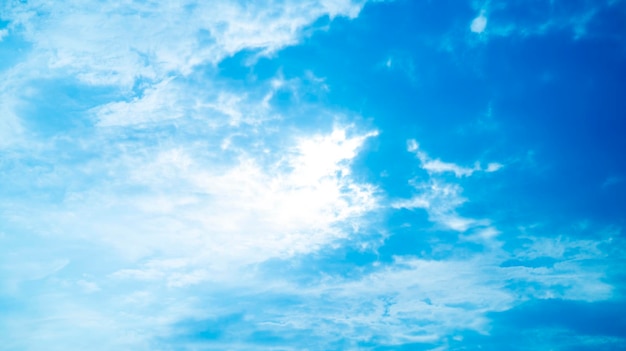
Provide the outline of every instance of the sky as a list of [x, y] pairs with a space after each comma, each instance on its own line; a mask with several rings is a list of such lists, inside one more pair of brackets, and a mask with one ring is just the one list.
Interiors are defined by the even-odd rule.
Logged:
[[273, 0], [81, 1], [5, 0], [0, 5], [0, 350], [313, 351], [344, 350], [626, 350], [626, 0], [439, 0]]

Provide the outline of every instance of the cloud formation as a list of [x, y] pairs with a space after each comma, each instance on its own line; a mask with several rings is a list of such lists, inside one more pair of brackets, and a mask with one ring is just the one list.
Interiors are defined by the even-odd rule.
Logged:
[[[374, 50], [374, 40], [358, 31], [374, 22], [389, 29], [388, 13], [420, 13], [394, 10], [411, 2], [374, 4], [360, 19], [365, 2], [348, 0], [163, 2], [127, 1], [111, 4], [94, 1], [70, 1], [62, 5], [36, 0], [0, 4], [0, 46], [10, 42], [13, 61], [0, 64], [0, 337], [7, 349], [48, 350], [365, 350], [413, 348], [435, 350], [471, 348], [471, 343], [459, 346], [468, 335], [487, 339], [498, 327], [498, 316], [519, 311], [531, 303], [598, 304], [620, 297], [622, 229], [579, 218], [554, 219], [560, 226], [543, 223], [537, 212], [521, 215], [504, 203], [527, 174], [512, 159], [507, 148], [489, 153], [492, 139], [470, 146], [485, 156], [467, 164], [435, 147], [426, 151], [410, 134], [412, 130], [429, 130], [428, 118], [395, 119], [390, 103], [374, 110], [368, 105], [380, 97], [403, 100], [399, 88], [409, 89], [410, 103], [430, 104], [430, 86], [421, 71], [442, 62], [412, 60], [413, 41], [406, 39], [405, 49], [364, 56], [363, 47]], [[490, 1], [470, 24], [465, 12], [455, 22], [471, 40], [485, 40], [502, 28], [498, 18], [507, 6]], [[384, 66], [412, 76], [411, 86], [382, 79], [380, 57], [387, 57]], [[328, 45], [329, 67], [314, 66]], [[605, 193], [622, 184], [606, 177]], [[337, 27], [345, 32], [333, 32], [334, 18], [343, 17]], [[351, 72], [343, 72], [342, 59], [349, 63]], [[481, 98], [465, 92], [464, 101]], [[343, 50], [353, 44], [360, 49], [347, 53]], [[460, 67], [445, 66], [446, 75]], [[464, 124], [451, 118], [451, 127]]]
[[214, 64], [227, 57], [243, 50], [259, 50], [263, 55], [268, 55], [285, 46], [296, 43], [301, 36], [303, 28], [323, 16], [347, 16], [353, 18], [359, 13], [363, 3], [356, 3], [349, 0], [335, 1], [288, 1], [278, 4], [270, 1], [251, 4], [218, 1], [204, 2], [188, 1], [173, 3], [149, 3], [130, 1], [121, 5], [96, 2], [69, 1], [62, 7], [43, 1], [34, 1], [6, 4], [1, 16], [9, 22], [9, 28], [13, 29], [33, 45], [33, 51], [25, 65], [34, 68], [49, 67], [49, 73], [72, 74], [85, 83], [94, 84], [112, 84], [129, 87], [139, 78], [160, 81], [169, 75], [190, 75], [196, 66], [207, 63]]

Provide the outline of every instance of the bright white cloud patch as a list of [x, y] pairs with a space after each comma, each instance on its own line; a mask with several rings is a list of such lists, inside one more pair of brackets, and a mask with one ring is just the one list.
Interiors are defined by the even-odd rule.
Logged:
[[487, 26], [487, 18], [483, 9], [478, 16], [472, 20], [471, 24], [470, 25], [470, 30], [475, 33], [483, 33]]

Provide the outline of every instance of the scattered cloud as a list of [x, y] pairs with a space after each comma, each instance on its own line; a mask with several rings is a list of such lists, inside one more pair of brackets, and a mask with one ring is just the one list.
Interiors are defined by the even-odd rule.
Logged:
[[466, 218], [458, 214], [456, 209], [467, 200], [460, 195], [462, 190], [459, 185], [433, 179], [425, 182], [412, 181], [411, 183], [418, 192], [414, 197], [404, 200], [397, 200], [391, 203], [392, 208], [413, 210], [414, 209], [423, 209], [427, 211], [430, 220], [441, 226], [442, 228], [460, 232], [465, 232], [472, 228], [488, 226], [490, 221]]
[[[441, 345], [466, 331], [488, 335], [492, 327], [489, 315], [494, 312], [507, 311], [530, 300], [562, 299], [593, 302], [611, 297], [612, 287], [603, 281], [602, 267], [587, 264], [600, 256], [589, 256], [586, 262], [575, 256], [568, 254], [562, 258], [562, 263], [549, 267], [533, 267], [522, 264], [514, 265], [507, 263], [518, 257], [497, 248], [466, 257], [454, 256], [439, 260], [407, 256], [397, 257], [391, 263], [376, 266], [372, 272], [351, 279], [342, 275], [320, 275], [317, 279], [301, 284], [271, 278], [275, 294], [238, 289], [222, 303], [234, 305], [229, 314], [242, 314], [247, 317], [232, 321], [231, 326], [213, 322], [207, 317], [215, 315], [208, 306], [197, 308], [198, 320], [204, 321], [205, 328], [215, 330], [217, 339], [228, 344], [236, 340], [250, 340], [252, 333], [266, 333], [286, 340], [294, 349], [316, 345], [312, 349], [326, 349], [331, 345], [342, 343], [346, 349], [359, 349], [371, 343], [390, 346], [417, 343]], [[197, 345], [214, 345], [214, 340], [200, 340]], [[279, 300], [280, 304], [265, 304], [266, 299]], [[573, 247], [580, 246], [579, 242], [569, 241]], [[191, 328], [187, 333], [201, 333]], [[228, 333], [233, 328], [237, 330], [236, 334]]]
[[[445, 161], [426, 153], [415, 139], [407, 140], [406, 150], [414, 155], [419, 171], [400, 180], [409, 186], [388, 197], [385, 181], [398, 182], [391, 170], [377, 186], [355, 167], [372, 139], [379, 139], [377, 127], [361, 127], [362, 117], [304, 98], [308, 94], [325, 94], [337, 88], [310, 68], [287, 76], [280, 67], [245, 81], [221, 76], [217, 64], [243, 51], [252, 58], [243, 65], [254, 65], [259, 56], [272, 60], [281, 49], [301, 42], [318, 18], [357, 17], [365, 2], [348, 0], [264, 1], [253, 3], [223, 1], [162, 3], [130, 1], [114, 4], [91, 1], [70, 1], [61, 5], [35, 0], [4, 4], [0, 15], [8, 28], [0, 30], [0, 41], [11, 32], [29, 44], [21, 61], [0, 72], [0, 196], [0, 336], [8, 349], [89, 350], [133, 349], [284, 350], [371, 349], [417, 343], [444, 350], [468, 331], [487, 335], [493, 327], [492, 313], [508, 311], [529, 301], [554, 299], [594, 302], [615, 297], [604, 259], [616, 253], [614, 238], [594, 240], [565, 234], [549, 235], [531, 227], [517, 231], [490, 213], [472, 214], [467, 208], [481, 201], [470, 196], [469, 183], [506, 175], [503, 163], [478, 161], [469, 165]], [[491, 1], [469, 25], [478, 36], [499, 35], [498, 7]], [[407, 219], [401, 228], [417, 238], [396, 252], [393, 241], [400, 233], [386, 227], [389, 214]], [[413, 77], [413, 61], [395, 53], [381, 64], [388, 69], [399, 69]], [[294, 97], [287, 108], [275, 102], [280, 93]], [[593, 225], [576, 221], [579, 231], [593, 231]], [[623, 179], [607, 178], [604, 189]], [[50, 110], [34, 111], [43, 104]]]

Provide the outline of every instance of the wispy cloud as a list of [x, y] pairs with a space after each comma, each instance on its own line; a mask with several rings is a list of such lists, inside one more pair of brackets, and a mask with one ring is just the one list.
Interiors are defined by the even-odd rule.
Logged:
[[[302, 284], [295, 284], [287, 279], [281, 282], [274, 277], [267, 281], [271, 285], [260, 291], [239, 289], [222, 303], [232, 305], [222, 316], [241, 314], [245, 317], [232, 320], [232, 325], [220, 323], [212, 307], [205, 305], [196, 309], [198, 321], [202, 321], [203, 329], [185, 328], [187, 336], [198, 336], [193, 342], [195, 346], [218, 347], [219, 341], [231, 345], [243, 342], [242, 349], [249, 347], [263, 347], [253, 342], [253, 333], [262, 333], [273, 337], [276, 342], [275, 346], [287, 344], [294, 348], [326, 349], [339, 343], [346, 349], [357, 349], [375, 345], [400, 345], [414, 343], [441, 345], [468, 330], [488, 335], [492, 327], [488, 317], [490, 313], [508, 310], [532, 299], [550, 299], [557, 298], [588, 301], [599, 301], [612, 295], [612, 287], [603, 281], [602, 266], [584, 266], [601, 256], [591, 255], [587, 263], [570, 254], [561, 258], [563, 263], [550, 267], [532, 267], [524, 264], [512, 265], [507, 262], [516, 257], [498, 249], [465, 257], [461, 256], [438, 260], [413, 257], [396, 257], [393, 262], [373, 267], [373, 272], [350, 278], [340, 275], [320, 275], [315, 279]], [[171, 330], [174, 342], [180, 342], [181, 330]], [[202, 330], [214, 330], [213, 336], [202, 337]], [[582, 244], [572, 241], [572, 248]]]
[[[601, 264], [595, 264], [608, 254], [603, 248], [613, 239], [609, 238], [604, 241], [576, 239], [564, 236], [543, 236], [538, 233], [531, 235], [527, 232], [502, 234], [492, 219], [462, 216], [462, 205], [470, 200], [461, 195], [463, 189], [459, 183], [444, 177], [445, 173], [452, 173], [457, 178], [468, 177], [479, 171], [496, 172], [502, 165], [494, 163], [483, 169], [479, 167], [465, 168], [452, 163], [440, 162], [435, 163], [438, 167], [431, 166], [432, 160], [419, 146], [415, 140], [408, 140], [407, 150], [418, 155], [421, 168], [428, 173], [427, 177], [417, 177], [409, 181], [417, 193], [411, 198], [393, 200], [391, 208], [426, 211], [429, 220], [436, 225], [438, 235], [448, 235], [446, 231], [458, 232], [458, 237], [449, 246], [445, 240], [434, 240], [431, 249], [438, 252], [436, 246], [440, 245], [445, 258], [437, 260], [414, 257], [401, 259], [407, 266], [398, 265], [395, 269], [407, 275], [400, 280], [408, 285], [395, 291], [411, 290], [411, 297], [424, 293], [423, 301], [428, 301], [421, 306], [430, 312], [413, 312], [425, 319], [434, 318], [423, 324], [432, 327], [429, 335], [438, 335], [439, 340], [456, 330], [469, 329], [485, 333], [491, 328], [484, 311], [504, 311], [531, 299], [562, 299], [588, 301], [599, 301], [613, 296], [613, 287], [604, 281], [605, 275]], [[416, 278], [433, 266], [459, 265], [455, 268], [447, 267], [427, 278]], [[465, 241], [481, 245], [484, 249], [467, 251], [460, 247]], [[441, 288], [446, 291], [428, 291], [425, 281], [434, 282], [433, 287], [452, 286]], [[458, 305], [452, 302], [433, 303], [434, 299], [445, 298], [446, 294], [451, 300], [458, 299]], [[437, 324], [442, 321], [464, 321], [459, 324]], [[480, 291], [475, 302], [468, 293]], [[459, 276], [447, 276], [445, 272], [458, 272]], [[417, 227], [414, 235], [426, 235]], [[400, 304], [398, 295], [394, 295], [394, 302]], [[415, 271], [408, 267], [417, 267]]]
[[460, 185], [438, 177], [447, 173], [452, 173], [457, 178], [468, 177], [477, 172], [495, 172], [503, 166], [498, 163], [490, 163], [484, 170], [477, 161], [472, 168], [460, 166], [454, 163], [446, 162], [436, 159], [432, 159], [426, 152], [421, 150], [416, 140], [411, 139], [407, 141], [407, 151], [416, 154], [421, 168], [429, 173], [429, 179], [424, 180], [419, 178], [411, 179], [410, 183], [418, 193], [410, 199], [396, 200], [391, 203], [392, 208], [413, 210], [418, 209], [426, 210], [430, 220], [443, 228], [463, 233], [471, 229], [477, 230], [478, 236], [484, 239], [490, 239], [500, 232], [491, 226], [489, 220], [483, 219], [475, 219], [461, 216], [457, 210], [467, 200], [461, 195], [462, 189]]
[[[515, 17], [510, 15], [521, 11], [517, 4], [509, 3], [502, 1], [489, 1], [482, 5], [479, 15], [472, 20], [470, 27], [472, 32], [490, 36], [500, 37], [513, 35], [523, 37], [543, 35], [553, 31], [567, 30], [572, 34], [572, 38], [576, 40], [595, 33], [589, 33], [588, 29], [591, 23], [598, 14], [603, 11], [610, 11], [617, 5], [613, 1], [585, 2], [571, 6], [565, 6], [561, 1], [553, 1], [539, 6], [530, 11], [532, 15]], [[494, 19], [489, 21], [489, 28], [487, 28], [488, 19], [487, 14]]]
[[127, 2], [123, 6], [93, 2], [66, 2], [63, 7], [40, 1], [21, 2], [4, 8], [3, 18], [10, 21], [10, 28], [15, 28], [35, 47], [29, 59], [30, 65], [47, 66], [53, 71], [73, 74], [83, 81], [92, 84], [115, 84], [129, 86], [139, 77], [160, 81], [166, 76], [174, 74], [189, 75], [197, 65], [205, 63], [214, 64], [235, 53], [244, 50], [258, 50], [266, 56], [287, 45], [294, 44], [301, 37], [303, 28], [322, 16], [343, 16], [356, 17], [363, 4], [346, 0], [342, 1], [323, 1], [285, 2], [269, 6], [265, 2], [244, 5], [236, 2], [217, 2], [199, 3], [192, 1], [162, 4]]
[[488, 173], [497, 171], [503, 167], [503, 165], [496, 162], [488, 163], [487, 168], [482, 168], [478, 162], [473, 165], [473, 167], [465, 167], [449, 162], [445, 162], [439, 159], [434, 159], [428, 156], [426, 152], [420, 150], [419, 145], [416, 140], [411, 139], [407, 141], [407, 150], [410, 152], [415, 153], [418, 159], [420, 160], [422, 168], [432, 174], [445, 173], [453, 173], [457, 178], [470, 176], [475, 172], [483, 171]]

